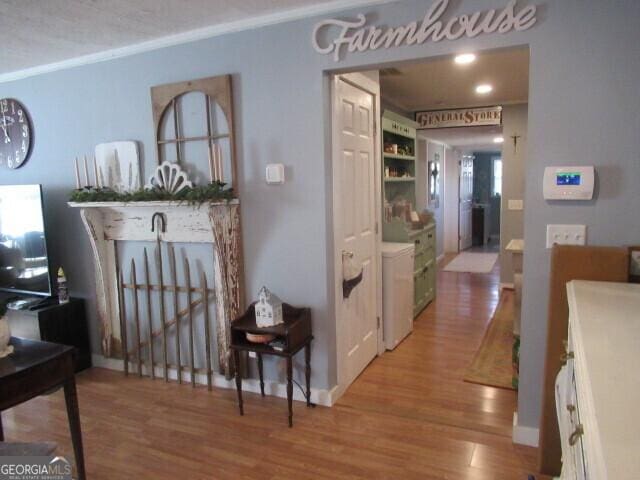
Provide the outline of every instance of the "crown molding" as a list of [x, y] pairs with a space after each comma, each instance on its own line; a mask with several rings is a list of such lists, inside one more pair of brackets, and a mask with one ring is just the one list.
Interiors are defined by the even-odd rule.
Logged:
[[223, 23], [170, 35], [139, 43], [86, 55], [71, 58], [60, 61], [5, 73], [0, 75], [0, 83], [6, 83], [52, 72], [95, 63], [107, 61], [173, 46], [189, 43], [230, 33], [256, 29], [263, 27], [355, 8], [396, 2], [399, 0], [334, 0], [325, 4], [308, 6], [270, 14], [263, 15], [236, 21]]

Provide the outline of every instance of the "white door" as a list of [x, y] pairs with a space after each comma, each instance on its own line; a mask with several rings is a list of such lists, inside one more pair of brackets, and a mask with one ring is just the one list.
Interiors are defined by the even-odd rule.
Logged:
[[[368, 91], [338, 75], [333, 82], [333, 162], [334, 232], [336, 283], [336, 335], [338, 343], [338, 365], [339, 385], [346, 387], [358, 376], [378, 352], [378, 284], [379, 258], [377, 245], [376, 220], [380, 212], [376, 205], [377, 170], [379, 162], [376, 155], [374, 125], [376, 112], [374, 95]], [[342, 290], [342, 264], [349, 259], [353, 259], [363, 272], [362, 280], [351, 292], [349, 297], [345, 299]]]
[[459, 211], [459, 235], [460, 241], [459, 250], [461, 251], [472, 246], [472, 206], [473, 184], [473, 157], [466, 155], [462, 157], [460, 167], [460, 188]]

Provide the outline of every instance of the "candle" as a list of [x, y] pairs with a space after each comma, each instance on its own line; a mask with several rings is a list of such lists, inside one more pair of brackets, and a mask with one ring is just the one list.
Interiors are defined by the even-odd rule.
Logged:
[[222, 156], [222, 152], [219, 146], [217, 144], [216, 147], [216, 156], [218, 167], [217, 165], [218, 181], [222, 182], [223, 180], [223, 175]]
[[211, 146], [209, 146], [208, 153], [209, 168], [210, 174], [210, 180], [212, 184], [214, 180], [214, 167], [212, 155], [212, 150]]
[[90, 185], [89, 180], [88, 166], [87, 159], [86, 155], [84, 155], [84, 170], [85, 182], [85, 186], [89, 186]]
[[78, 158], [76, 156], [75, 161], [75, 167], [76, 185], [76, 189], [80, 189], [81, 188], [80, 183], [80, 178], [78, 162]]
[[99, 188], [100, 187], [100, 183], [99, 179], [97, 161], [95, 155], [93, 158], [93, 163], [95, 182], [95, 186]]

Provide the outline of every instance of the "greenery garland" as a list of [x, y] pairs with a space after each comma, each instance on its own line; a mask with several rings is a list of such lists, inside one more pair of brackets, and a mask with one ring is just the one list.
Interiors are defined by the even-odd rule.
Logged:
[[149, 189], [141, 189], [131, 192], [119, 192], [107, 187], [101, 188], [87, 187], [80, 189], [73, 190], [70, 195], [70, 201], [79, 203], [94, 202], [122, 202], [167, 201], [174, 201], [185, 202], [191, 204], [202, 204], [207, 202], [222, 201], [227, 201], [236, 198], [235, 194], [231, 188], [225, 188], [226, 184], [222, 182], [213, 182], [207, 185], [201, 186], [187, 187], [175, 193], [171, 193], [156, 187]]

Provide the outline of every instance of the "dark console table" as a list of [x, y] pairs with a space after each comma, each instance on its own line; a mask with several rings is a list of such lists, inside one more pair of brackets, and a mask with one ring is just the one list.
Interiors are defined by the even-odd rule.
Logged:
[[[272, 327], [260, 328], [256, 326], [254, 308], [253, 304], [241, 317], [231, 323], [231, 348], [234, 353], [236, 367], [240, 365], [240, 351], [255, 352], [257, 357], [261, 391], [262, 396], [264, 396], [264, 385], [262, 355], [275, 355], [286, 359], [287, 381], [287, 391], [289, 427], [293, 427], [292, 401], [293, 393], [292, 362], [293, 356], [304, 347], [305, 351], [305, 361], [306, 399], [308, 407], [312, 406], [310, 399], [310, 377], [311, 373], [310, 362], [310, 345], [313, 338], [311, 331], [311, 316], [309, 308], [296, 308], [284, 303], [283, 308], [283, 315], [284, 323]], [[249, 342], [246, 338], [246, 333], [275, 335], [275, 340], [282, 342], [282, 350], [276, 349], [268, 344], [255, 343]], [[242, 393], [242, 381], [240, 369], [236, 368], [236, 384], [238, 396], [240, 415], [244, 415]]]
[[91, 366], [91, 355], [84, 299], [71, 298], [68, 303], [60, 304], [56, 303], [32, 310], [27, 309], [14, 311], [10, 310], [7, 315], [12, 336], [36, 340], [40, 340], [72, 346], [77, 348], [76, 368], [78, 372]]
[[[77, 472], [79, 480], [86, 480], [79, 412], [75, 380], [75, 348], [57, 344], [12, 337], [10, 343], [14, 348], [14, 353], [0, 360], [0, 412], [62, 386], [64, 391], [69, 424], [76, 463]], [[0, 441], [4, 440], [1, 418], [0, 416]]]

